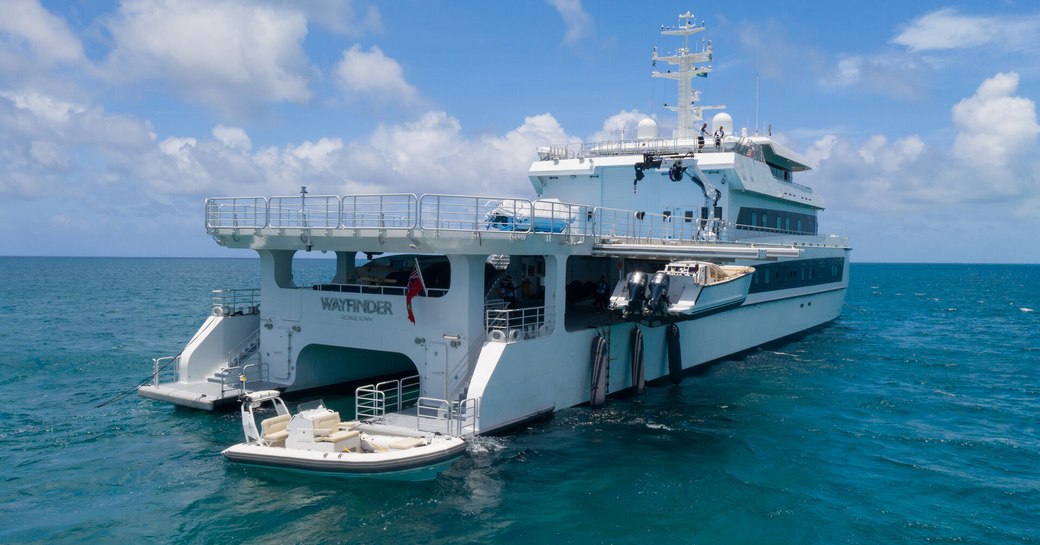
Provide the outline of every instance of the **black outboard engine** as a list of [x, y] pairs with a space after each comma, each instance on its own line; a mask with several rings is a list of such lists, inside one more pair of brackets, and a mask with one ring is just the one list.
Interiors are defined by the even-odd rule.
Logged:
[[649, 288], [650, 293], [643, 310], [643, 314], [647, 316], [655, 314], [664, 314], [668, 304], [668, 290], [670, 282], [670, 277], [663, 271], [654, 274], [650, 281]]
[[641, 271], [630, 272], [626, 277], [626, 282], [628, 294], [628, 303], [622, 311], [622, 315], [626, 316], [630, 314], [639, 314], [646, 299], [647, 283], [647, 274]]

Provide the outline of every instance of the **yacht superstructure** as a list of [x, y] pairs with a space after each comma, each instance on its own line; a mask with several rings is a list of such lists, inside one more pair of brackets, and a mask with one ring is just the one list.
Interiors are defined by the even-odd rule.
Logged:
[[[704, 30], [688, 11], [661, 34], [682, 37], [682, 46], [672, 55], [654, 55], [654, 61], [674, 64], [677, 70], [652, 74], [679, 81], [679, 123], [671, 138], [659, 138], [654, 120], [640, 122], [635, 140], [542, 147], [528, 172], [535, 198], [439, 194], [317, 195], [218, 197], [206, 199], [206, 230], [220, 245], [258, 252], [262, 278], [258, 289], [217, 292], [212, 314], [178, 356], [155, 359], [153, 384], [140, 388], [140, 395], [206, 410], [237, 399], [243, 391], [271, 390], [292, 391], [389, 376], [418, 375], [418, 385], [392, 379], [358, 389], [357, 415], [461, 435], [488, 433], [555, 410], [591, 401], [666, 376], [681, 380], [681, 371], [827, 322], [839, 316], [848, 283], [848, 240], [818, 233], [817, 213], [825, 206], [811, 188], [793, 182], [794, 175], [810, 169], [806, 161], [768, 136], [734, 134], [730, 115], [717, 113], [702, 134], [703, 108], [690, 81], [711, 71], [712, 49], [710, 41], [691, 51], [689, 37]], [[666, 301], [668, 319], [648, 320], [608, 309], [609, 294], [635, 272], [651, 275], [660, 271], [686, 275], [684, 281], [705, 293], [702, 300]], [[318, 283], [297, 283], [293, 264], [307, 251], [335, 255], [335, 271]], [[734, 269], [751, 281], [697, 283], [693, 275], [702, 266]], [[401, 404], [399, 392], [410, 386], [418, 390], [411, 404]]]

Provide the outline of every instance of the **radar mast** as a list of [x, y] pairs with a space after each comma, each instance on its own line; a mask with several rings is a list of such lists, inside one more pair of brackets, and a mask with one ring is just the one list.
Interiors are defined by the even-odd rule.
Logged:
[[679, 81], [677, 105], [664, 105], [670, 110], [678, 112], [678, 125], [673, 138], [688, 138], [696, 135], [696, 129], [692, 124], [703, 119], [703, 110], [725, 108], [725, 106], [694, 106], [700, 97], [699, 91], [692, 88], [691, 81], [693, 77], [706, 77], [712, 70], [711, 64], [697, 67], [697, 63], [710, 63], [712, 59], [712, 44], [710, 40], [702, 42], [700, 52], [691, 52], [689, 48], [689, 37], [704, 30], [703, 22], [697, 27], [693, 13], [689, 11], [679, 16], [679, 25], [675, 27], [662, 27], [661, 34], [665, 36], [682, 36], [683, 44], [673, 55], [659, 56], [655, 47], [652, 55], [653, 65], [659, 60], [678, 66], [678, 71], [652, 71], [652, 77], [666, 78]]

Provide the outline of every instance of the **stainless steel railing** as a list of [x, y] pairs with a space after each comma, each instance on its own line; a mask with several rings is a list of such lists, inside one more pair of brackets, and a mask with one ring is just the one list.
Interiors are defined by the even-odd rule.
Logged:
[[472, 398], [451, 402], [441, 399], [421, 397], [416, 402], [417, 413], [417, 429], [423, 431], [441, 432], [449, 435], [458, 436], [470, 435], [476, 433], [479, 425], [479, 416], [480, 398]]
[[601, 207], [596, 207], [594, 211], [594, 237], [630, 243], [661, 241], [727, 241], [730, 224], [721, 220], [704, 219], [678, 216], [666, 214]]
[[[768, 237], [761, 228], [742, 226], [739, 233], [731, 222], [641, 211], [563, 203], [547, 200], [533, 200], [486, 196], [427, 194], [417, 198], [414, 194], [386, 194], [382, 195], [263, 197], [223, 197], [206, 199], [206, 229], [233, 229], [235, 234], [244, 229], [298, 229], [312, 237], [315, 230], [351, 229], [355, 231], [366, 230], [409, 232], [415, 229], [431, 232], [468, 232], [485, 236], [511, 237], [534, 233], [566, 236], [579, 243], [586, 237], [595, 237], [600, 242], [646, 243], [651, 242], [739, 242]], [[775, 235], [813, 237], [803, 233], [777, 231]], [[834, 237], [819, 236], [829, 243], [835, 242]]]
[[331, 195], [310, 195], [263, 197], [214, 197], [206, 200], [206, 229], [226, 228], [239, 229], [280, 228], [319, 229], [415, 229], [418, 213], [418, 198], [413, 194], [374, 194], [370, 195], [353, 195], [342, 197]]
[[419, 398], [420, 388], [420, 378], [417, 374], [397, 380], [384, 381], [377, 384], [358, 387], [355, 391], [355, 414], [358, 419], [375, 419], [380, 418], [388, 412], [396, 412], [415, 405]]
[[215, 316], [229, 316], [237, 314], [254, 314], [259, 313], [260, 297], [260, 290], [255, 288], [249, 289], [212, 290], [212, 311]]
[[552, 333], [552, 320], [547, 319], [550, 309], [544, 306], [514, 309], [496, 308], [486, 308], [485, 313], [485, 328], [488, 340], [496, 342], [511, 342], [545, 336]]
[[162, 376], [170, 376], [171, 378], [169, 382], [174, 383], [178, 381], [179, 373], [179, 363], [180, 355], [176, 356], [170, 356], [157, 358], [153, 358], [153, 386], [158, 387], [160, 384]]

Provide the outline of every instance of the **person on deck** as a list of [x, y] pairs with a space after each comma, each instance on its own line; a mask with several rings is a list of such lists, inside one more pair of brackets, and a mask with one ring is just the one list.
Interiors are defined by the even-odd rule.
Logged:
[[500, 284], [499, 291], [500, 296], [505, 303], [507, 309], [511, 309], [515, 307], [516, 297], [516, 289], [512, 281], [511, 276], [506, 276]]
[[608, 285], [604, 276], [601, 276], [595, 287], [595, 307], [597, 311], [607, 311], [608, 295]]

